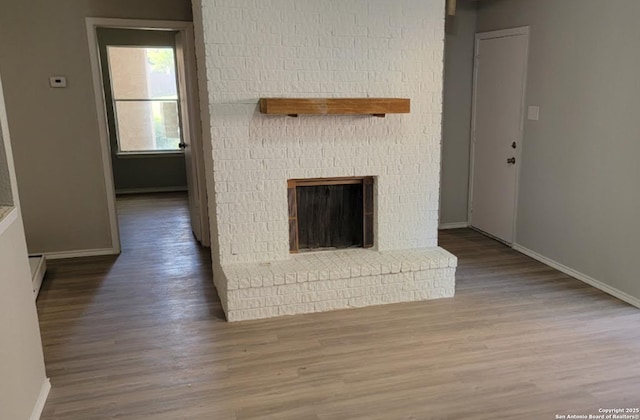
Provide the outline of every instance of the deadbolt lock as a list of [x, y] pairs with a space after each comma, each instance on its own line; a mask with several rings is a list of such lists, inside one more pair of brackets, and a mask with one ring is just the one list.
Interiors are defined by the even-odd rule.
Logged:
[[513, 149], [516, 149], [517, 146], [515, 141], [514, 141], [511, 146]]

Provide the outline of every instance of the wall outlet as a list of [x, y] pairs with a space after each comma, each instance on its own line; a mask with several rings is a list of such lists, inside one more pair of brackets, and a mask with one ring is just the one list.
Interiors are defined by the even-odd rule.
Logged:
[[67, 86], [67, 82], [66, 77], [62, 76], [53, 76], [49, 78], [49, 83], [51, 88], [66, 88]]
[[527, 116], [528, 120], [537, 121], [539, 120], [540, 112], [540, 107], [538, 106], [529, 106], [528, 109]]

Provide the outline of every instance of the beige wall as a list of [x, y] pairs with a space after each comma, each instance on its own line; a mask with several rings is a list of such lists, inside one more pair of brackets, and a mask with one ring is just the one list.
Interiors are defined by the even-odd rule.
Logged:
[[640, 260], [637, 256], [640, 227], [637, 217], [640, 206], [640, 167], [637, 162], [640, 151], [638, 118], [640, 111], [638, 80], [640, 26], [636, 23], [640, 12], [640, 2], [636, 0], [535, 0], [503, 0], [479, 3], [478, 30], [485, 31], [527, 25], [531, 27], [526, 104], [540, 106], [540, 121], [525, 121], [517, 221], [516, 243], [640, 300]]
[[[85, 17], [103, 17], [178, 20], [191, 20], [191, 9], [189, 0], [74, 0], [59, 2], [44, 0], [4, 1], [0, 15], [0, 71], [3, 75], [10, 128], [12, 132], [17, 175], [29, 251], [35, 253], [110, 248], [111, 242], [105, 189], [85, 23]], [[48, 87], [48, 77], [61, 74], [68, 79], [68, 89], [52, 89]]]
[[[7, 218], [0, 226], [0, 419], [29, 419], [43, 387], [46, 381], [43, 355], [24, 234], [21, 218], [19, 214], [17, 218], [7, 226]], [[16, 188], [4, 103], [2, 99], [2, 84], [0, 81], [0, 145], [5, 151], [6, 161], [2, 162], [4, 169], [3, 174], [8, 174], [12, 190]], [[19, 210], [18, 198], [14, 191], [14, 203]]]
[[470, 141], [474, 40], [476, 24], [476, 3], [469, 0], [458, 0], [456, 16], [447, 18], [445, 40], [445, 60], [443, 114], [442, 166], [440, 200], [440, 224], [457, 223], [466, 223], [468, 218], [469, 147]]

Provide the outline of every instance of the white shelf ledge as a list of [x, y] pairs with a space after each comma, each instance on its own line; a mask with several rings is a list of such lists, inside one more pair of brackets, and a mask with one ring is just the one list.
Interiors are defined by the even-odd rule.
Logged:
[[17, 217], [17, 210], [12, 206], [0, 206], [0, 234], [2, 234], [10, 225]]

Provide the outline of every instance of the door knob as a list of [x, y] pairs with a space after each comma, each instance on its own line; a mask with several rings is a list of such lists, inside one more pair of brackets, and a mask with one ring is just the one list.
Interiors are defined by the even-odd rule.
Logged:
[[516, 158], [514, 157], [510, 158], [508, 158], [507, 161], [508, 164], [515, 164], [516, 162]]
[[185, 149], [187, 146], [187, 144], [183, 142], [180, 142], [178, 145], [179, 148], [181, 149]]

